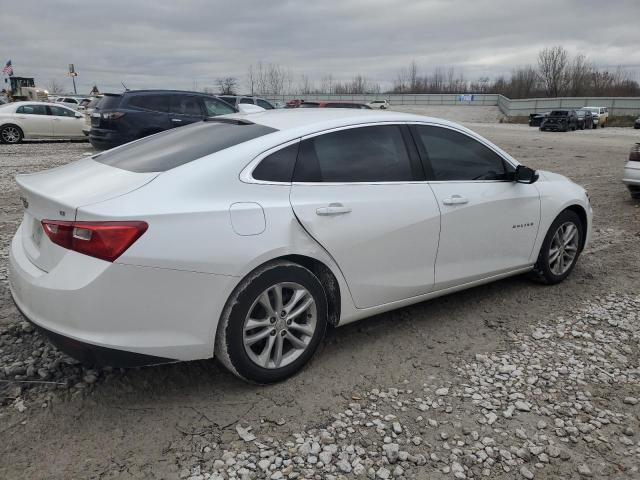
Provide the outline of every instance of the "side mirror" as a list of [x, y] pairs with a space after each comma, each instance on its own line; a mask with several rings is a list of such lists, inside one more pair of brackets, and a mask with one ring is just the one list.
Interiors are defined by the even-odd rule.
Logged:
[[532, 169], [523, 165], [518, 165], [515, 172], [514, 177], [515, 182], [520, 183], [527, 184], [531, 184], [537, 181], [539, 177], [535, 170]]

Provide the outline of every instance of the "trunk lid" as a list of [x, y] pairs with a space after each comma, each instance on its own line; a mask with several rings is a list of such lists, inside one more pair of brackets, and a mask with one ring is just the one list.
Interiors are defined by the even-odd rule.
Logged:
[[117, 197], [137, 189], [153, 180], [159, 173], [136, 173], [105, 165], [88, 158], [64, 166], [38, 173], [19, 175], [15, 178], [21, 190], [20, 196], [25, 210], [22, 228], [22, 244], [29, 259], [39, 268], [48, 272], [60, 261], [66, 250], [51, 242], [44, 232], [40, 222], [44, 219], [74, 221], [78, 208]]

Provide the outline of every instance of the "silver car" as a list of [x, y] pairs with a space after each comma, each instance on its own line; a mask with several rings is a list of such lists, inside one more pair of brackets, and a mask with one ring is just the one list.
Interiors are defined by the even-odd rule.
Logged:
[[627, 186], [632, 197], [635, 198], [640, 199], [640, 143], [636, 143], [632, 148], [629, 155], [629, 159], [624, 169], [623, 183]]

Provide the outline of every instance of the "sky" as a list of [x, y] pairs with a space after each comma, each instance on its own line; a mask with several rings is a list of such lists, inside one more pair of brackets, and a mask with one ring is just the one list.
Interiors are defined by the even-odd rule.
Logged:
[[432, 72], [436, 67], [454, 68], [468, 80], [508, 74], [513, 67], [536, 63], [538, 51], [547, 46], [561, 45], [574, 55], [580, 53], [601, 67], [614, 68], [620, 64], [640, 81], [640, 0], [318, 0], [314, 1], [254, 0], [221, 1], [217, 0], [21, 0], [17, 2], [1, 1], [0, 61], [12, 60], [16, 76], [35, 77], [37, 85], [46, 88], [53, 80], [72, 91], [71, 79], [66, 74], [69, 62], [76, 66], [78, 93], [85, 93], [96, 83], [101, 91], [123, 91], [122, 82], [130, 89], [151, 88], [203, 89], [215, 87], [217, 77], [236, 76], [241, 90], [247, 90], [245, 78], [249, 64], [273, 63], [290, 70], [296, 82], [304, 75], [315, 81], [330, 73], [335, 80], [346, 80], [360, 74], [388, 89], [400, 70], [414, 59], [421, 74]]

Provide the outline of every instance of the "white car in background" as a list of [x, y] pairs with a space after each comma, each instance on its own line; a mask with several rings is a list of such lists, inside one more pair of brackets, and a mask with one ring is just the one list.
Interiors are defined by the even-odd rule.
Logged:
[[61, 104], [67, 107], [71, 108], [75, 110], [80, 110], [84, 108], [84, 102], [88, 99], [85, 97], [59, 97], [55, 99], [55, 103]]
[[628, 161], [624, 167], [623, 182], [627, 187], [632, 198], [640, 199], [640, 143], [636, 143], [632, 148], [630, 152]]
[[389, 101], [387, 100], [375, 100], [368, 103], [366, 104], [373, 109], [388, 109], [390, 105]]
[[10, 288], [17, 307], [61, 348], [80, 360], [122, 366], [217, 357], [233, 374], [257, 383], [273, 383], [294, 374], [309, 361], [329, 325], [340, 325], [473, 286], [526, 272], [548, 285], [560, 282], [570, 274], [589, 239], [593, 213], [585, 190], [561, 175], [529, 169], [489, 141], [460, 125], [443, 120], [401, 113], [326, 109], [285, 109], [223, 116], [154, 135], [55, 169], [17, 177], [26, 213], [10, 247]]
[[44, 102], [31, 102], [27, 101], [10, 103], [0, 107], [0, 142], [13, 144], [18, 143], [25, 139], [64, 138], [70, 139], [85, 138], [82, 130], [84, 122], [84, 115], [70, 108], [61, 105]]
[[600, 127], [603, 128], [606, 126], [608, 119], [608, 107], [592, 107], [586, 106], [588, 107], [582, 107], [583, 110], [589, 110], [592, 114], [593, 118], [593, 122], [594, 128]]

